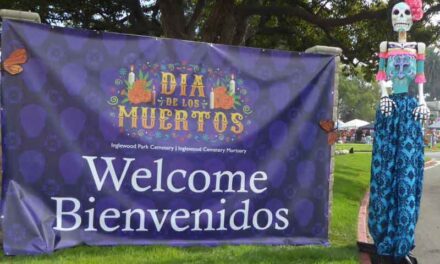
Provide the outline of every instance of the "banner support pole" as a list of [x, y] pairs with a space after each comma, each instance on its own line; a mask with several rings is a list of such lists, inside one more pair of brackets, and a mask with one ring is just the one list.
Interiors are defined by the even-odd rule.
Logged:
[[3, 19], [11, 19], [23, 21], [27, 21], [37, 23], [41, 23], [41, 19], [39, 14], [34, 12], [5, 9], [0, 9], [0, 17]]
[[[41, 19], [39, 14], [34, 12], [21, 11], [17, 10], [4, 9], [0, 9], [0, 16], [2, 20], [7, 19], [11, 19], [23, 21], [27, 21], [37, 23], [41, 23]], [[0, 223], [3, 221], [3, 216], [2, 209], [3, 211], [1, 200], [2, 194], [3, 176], [2, 161], [3, 163], [2, 156], [2, 151], [0, 148], [0, 215], [1, 213]], [[2, 244], [1, 241], [3, 241], [3, 235], [2, 224], [0, 224], [0, 246]], [[0, 53], [1, 51], [1, 42], [0, 44]], [[0, 138], [2, 134], [0, 130]], [[0, 35], [1, 33], [1, 27], [0, 29]], [[0, 108], [2, 107], [1, 105]]]
[[[333, 55], [335, 58], [335, 67], [334, 88], [333, 93], [334, 95], [332, 119], [336, 124], [338, 120], [338, 88], [339, 84], [340, 64], [340, 56], [342, 56], [342, 49], [338, 47], [321, 46], [317, 45], [319, 46], [314, 46], [310, 48], [305, 51], [307, 53], [313, 53], [329, 55]], [[335, 157], [335, 143], [331, 147], [331, 160], [330, 164], [329, 187], [329, 195], [328, 224], [328, 230], [330, 231], [331, 218], [332, 214], [333, 202], [333, 189], [334, 179]]]

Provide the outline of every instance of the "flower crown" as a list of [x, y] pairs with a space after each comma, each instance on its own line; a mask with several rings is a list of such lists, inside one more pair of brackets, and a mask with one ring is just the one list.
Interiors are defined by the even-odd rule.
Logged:
[[422, 0], [405, 0], [405, 1], [410, 7], [412, 14], [413, 21], [418, 21], [422, 19], [423, 17], [423, 13]]

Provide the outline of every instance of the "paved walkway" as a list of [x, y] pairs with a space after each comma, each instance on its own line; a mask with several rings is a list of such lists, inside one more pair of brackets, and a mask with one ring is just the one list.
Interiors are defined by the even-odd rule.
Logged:
[[[429, 264], [440, 263], [440, 165], [435, 166], [437, 167], [430, 168], [425, 171], [424, 193], [423, 193], [420, 216], [416, 231], [416, 245], [415, 254], [421, 264]], [[426, 153], [427, 156], [440, 161], [440, 153]]]
[[430, 157], [434, 159], [436, 159], [440, 161], [440, 152], [425, 152], [425, 156]]

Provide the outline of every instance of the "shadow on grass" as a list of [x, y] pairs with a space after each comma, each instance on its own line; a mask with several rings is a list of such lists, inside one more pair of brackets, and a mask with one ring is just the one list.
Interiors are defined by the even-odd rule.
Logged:
[[[360, 174], [364, 174], [370, 172], [363, 169], [355, 168], [355, 167], [338, 163], [336, 167], [335, 172], [336, 173], [340, 176], [342, 176], [347, 177], [345, 176], [356, 177], [360, 175]], [[369, 164], [368, 166], [370, 166]]]
[[[364, 194], [368, 187], [363, 183], [355, 180], [353, 180], [346, 178], [337, 178], [339, 179], [335, 179], [334, 197], [343, 198], [352, 201], [360, 202]], [[337, 181], [337, 186], [336, 184]]]
[[315, 263], [328, 263], [355, 260], [353, 257], [356, 253], [356, 246], [341, 246], [339, 247], [324, 248], [320, 247], [306, 247], [298, 248], [280, 247], [272, 249], [265, 248], [256, 252], [247, 252], [242, 255], [240, 259], [246, 261], [242, 263]]
[[108, 264], [113, 263], [152, 263], [234, 263], [238, 264], [245, 263], [302, 263], [306, 264], [343, 263], [357, 263], [356, 245], [349, 246], [323, 247], [267, 246], [232, 246], [208, 247], [199, 247], [177, 248], [162, 246], [129, 246], [107, 247], [98, 247], [80, 246], [75, 248], [62, 250], [58, 251], [51, 255], [31, 256], [22, 256], [12, 257], [0, 256], [0, 263], [104, 263]]

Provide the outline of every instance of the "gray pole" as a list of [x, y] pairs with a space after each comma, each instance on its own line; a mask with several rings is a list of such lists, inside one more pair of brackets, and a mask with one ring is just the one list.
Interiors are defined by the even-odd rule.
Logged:
[[[338, 120], [338, 87], [339, 83], [340, 63], [340, 57], [342, 54], [342, 49], [337, 47], [319, 46], [315, 46], [310, 48], [305, 51], [307, 53], [313, 53], [331, 55], [335, 56], [335, 68], [334, 89], [333, 94], [334, 92], [333, 111], [332, 118], [335, 123], [335, 125]], [[331, 145], [331, 161], [330, 165], [329, 188], [329, 223], [328, 230], [330, 230], [330, 225], [332, 213], [333, 195], [334, 172], [335, 162], [335, 145]]]
[[23, 11], [14, 10], [6, 9], [0, 9], [0, 16], [3, 20], [6, 19], [13, 19], [17, 20], [33, 22], [37, 23], [41, 23], [41, 21], [40, 17], [38, 13]]

